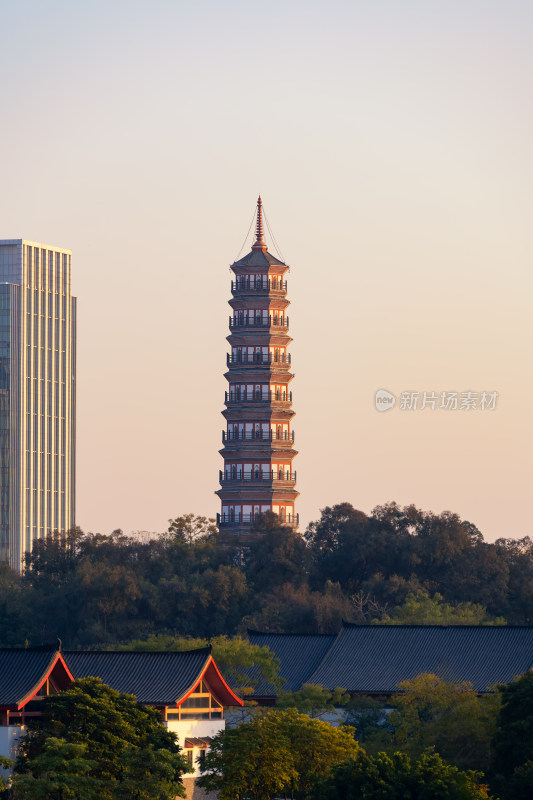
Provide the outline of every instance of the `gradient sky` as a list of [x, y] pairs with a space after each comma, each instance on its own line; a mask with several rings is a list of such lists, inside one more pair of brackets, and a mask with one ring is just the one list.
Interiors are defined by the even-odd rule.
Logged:
[[[364, 511], [391, 500], [438, 512], [451, 509], [478, 526], [487, 539], [532, 534], [530, 507], [533, 384], [531, 303], [533, 180], [533, 6], [529, 0], [411, 0], [224, 2], [3, 0], [0, 4], [0, 238], [20, 237], [73, 249], [73, 288], [78, 297], [78, 523], [86, 530], [162, 531], [168, 519], [184, 513], [216, 514], [221, 438], [230, 271], [249, 226], [258, 191], [284, 257], [292, 267], [289, 279], [295, 421], [300, 516], [304, 527], [324, 506], [347, 500]], [[496, 411], [375, 411], [373, 394], [382, 387], [399, 396], [402, 391], [498, 391]]]

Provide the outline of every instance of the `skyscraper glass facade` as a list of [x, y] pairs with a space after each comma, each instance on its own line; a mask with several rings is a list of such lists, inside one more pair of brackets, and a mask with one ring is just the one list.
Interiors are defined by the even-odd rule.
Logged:
[[20, 570], [23, 564], [24, 553], [30, 551], [33, 541], [53, 531], [63, 533], [75, 525], [75, 386], [76, 364], [76, 299], [71, 294], [71, 251], [24, 240], [0, 240], [0, 561]]

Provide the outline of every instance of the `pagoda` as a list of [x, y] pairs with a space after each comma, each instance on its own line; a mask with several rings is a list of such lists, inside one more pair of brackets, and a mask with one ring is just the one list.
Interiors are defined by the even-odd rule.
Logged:
[[263, 237], [263, 209], [260, 196], [257, 202], [256, 239], [249, 254], [230, 265], [235, 277], [231, 284], [229, 335], [230, 352], [227, 356], [227, 373], [228, 389], [225, 393], [225, 411], [226, 429], [222, 432], [224, 468], [219, 474], [221, 487], [217, 492], [221, 502], [221, 513], [216, 516], [220, 531], [238, 545], [245, 544], [256, 519], [265, 512], [274, 512], [282, 523], [296, 529], [298, 525], [298, 516], [295, 512], [295, 501], [298, 496], [293, 460], [296, 455], [292, 425], [291, 359], [288, 349], [290, 342], [286, 275], [290, 267], [269, 253]]

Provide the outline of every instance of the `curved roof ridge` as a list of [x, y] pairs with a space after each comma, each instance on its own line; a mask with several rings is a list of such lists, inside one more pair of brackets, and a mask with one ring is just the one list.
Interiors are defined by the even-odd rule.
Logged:
[[130, 650], [92, 650], [88, 649], [70, 650], [62, 650], [63, 654], [96, 654], [103, 655], [108, 654], [112, 655], [133, 654], [141, 655], [139, 654], [176, 655], [177, 653], [184, 654], [198, 654], [204, 652], [208, 655], [212, 655], [212, 646], [211, 644], [204, 647], [187, 650], [154, 650], [150, 649]]
[[316, 637], [314, 638], [323, 637], [335, 637], [339, 634], [331, 633], [333, 634], [323, 633], [318, 634], [314, 633], [296, 633], [278, 632], [274, 632], [262, 631], [254, 629], [247, 629], [247, 635], [270, 636], [282, 636], [286, 637], [303, 636]]
[[288, 267], [289, 265], [272, 255], [268, 250], [264, 251], [260, 250], [252, 250], [241, 258], [231, 263], [229, 267], [240, 266], [246, 266], [251, 262], [250, 266], [281, 266]]
[[354, 623], [342, 620], [343, 628], [380, 628], [384, 629], [397, 628], [423, 628], [430, 629], [453, 628], [484, 629], [513, 629], [522, 628], [524, 629], [532, 627], [528, 625], [514, 625], [504, 624], [506, 625], [480, 624], [477, 625], [473, 624], [445, 624], [403, 623], [396, 624], [386, 623]]

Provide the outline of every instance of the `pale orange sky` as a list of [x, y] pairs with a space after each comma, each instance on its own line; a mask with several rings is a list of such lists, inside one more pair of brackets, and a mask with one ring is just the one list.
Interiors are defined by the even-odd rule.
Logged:
[[[476, 524], [488, 539], [531, 534], [529, 488], [532, 469], [531, 272], [533, 189], [532, 139], [533, 5], [515, 0], [405, 0], [244, 3], [97, 0], [89, 4], [7, 0], [0, 9], [1, 147], [0, 238], [21, 237], [73, 249], [73, 288], [78, 297], [78, 522], [85, 530], [164, 530], [168, 519], [187, 512], [215, 515], [220, 455], [230, 271], [249, 224], [258, 191], [291, 271], [289, 281], [296, 442], [300, 516], [305, 526], [324, 506], [347, 500], [365, 512], [391, 499], [439, 512], [448, 508]], [[375, 411], [374, 392], [382, 387], [399, 396], [402, 391], [498, 391], [495, 412]]]

